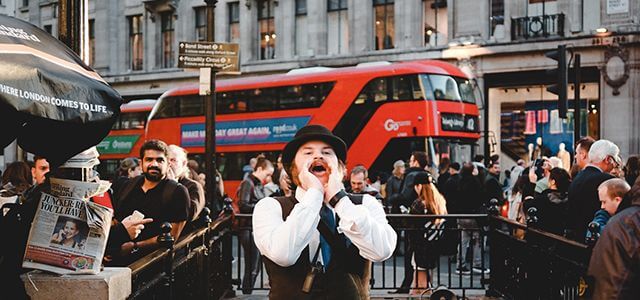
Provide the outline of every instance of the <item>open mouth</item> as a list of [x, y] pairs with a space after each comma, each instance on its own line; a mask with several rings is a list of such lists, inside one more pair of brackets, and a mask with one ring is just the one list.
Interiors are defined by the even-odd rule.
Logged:
[[317, 163], [313, 163], [309, 169], [309, 173], [310, 172], [316, 176], [319, 177], [325, 175], [327, 171], [327, 167], [323, 164], [320, 162], [315, 162]]

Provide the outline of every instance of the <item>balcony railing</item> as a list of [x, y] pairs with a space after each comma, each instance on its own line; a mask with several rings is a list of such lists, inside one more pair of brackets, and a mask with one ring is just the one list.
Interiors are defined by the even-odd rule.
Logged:
[[511, 18], [511, 37], [512, 41], [521, 40], [537, 39], [553, 37], [564, 37], [564, 14], [560, 13], [560, 14], [536, 16], [532, 16], [516, 18]]

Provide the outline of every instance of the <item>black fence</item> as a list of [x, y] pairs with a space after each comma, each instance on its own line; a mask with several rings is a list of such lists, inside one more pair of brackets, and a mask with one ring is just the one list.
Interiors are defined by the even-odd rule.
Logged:
[[[388, 214], [387, 219], [398, 234], [398, 246], [393, 256], [385, 261], [372, 264], [372, 275], [370, 283], [370, 290], [395, 290], [401, 288], [405, 276], [409, 276], [406, 282], [415, 293], [436, 287], [443, 286], [465, 296], [468, 290], [486, 290], [489, 278], [489, 253], [487, 249], [488, 223], [486, 214], [468, 215], [422, 215]], [[248, 247], [249, 254], [241, 244], [239, 231], [251, 232], [251, 214], [236, 214], [236, 218], [238, 226], [234, 234], [234, 265], [232, 273], [233, 283], [239, 291], [243, 289], [243, 280], [248, 280], [250, 276], [245, 276], [252, 268], [245, 263], [253, 258], [255, 249]], [[413, 268], [412, 263], [413, 259], [410, 248], [415, 250], [415, 256], [424, 256], [432, 258], [434, 262], [433, 268], [429, 270], [430, 279], [428, 284], [417, 280], [418, 272], [404, 272]], [[472, 247], [469, 253], [465, 253], [465, 257], [472, 258], [476, 253], [477, 257], [476, 263], [472, 261], [466, 262], [469, 272], [457, 270], [458, 261], [462, 261], [462, 247], [463, 237]], [[258, 266], [258, 272], [252, 290], [268, 290], [269, 286], [267, 273], [263, 266]], [[419, 237], [432, 236], [435, 241], [427, 242], [424, 247], [409, 247], [408, 237]], [[426, 229], [425, 224], [438, 220], [446, 220], [438, 229]], [[245, 292], [248, 285], [245, 283]]]
[[535, 229], [530, 222], [529, 227], [501, 217], [496, 216], [490, 219], [491, 228], [489, 236], [492, 277], [489, 288], [489, 294], [499, 295], [509, 299], [588, 299], [592, 285], [586, 275], [587, 268], [591, 254], [591, 248], [587, 245], [575, 242], [554, 234]]
[[516, 18], [511, 18], [511, 37], [512, 41], [552, 37], [564, 37], [564, 14], [558, 14], [535, 16], [531, 16]]
[[231, 232], [232, 214], [229, 212], [220, 216], [212, 223], [209, 219], [204, 221], [204, 226], [191, 232], [175, 243], [169, 233], [172, 227], [167, 223], [163, 224], [163, 233], [159, 238], [162, 247], [128, 266], [132, 271], [132, 293], [128, 298], [133, 299], [220, 299], [234, 292], [231, 289]]
[[[370, 288], [375, 292], [383, 293], [403, 287], [402, 282], [406, 275], [414, 292], [444, 286], [464, 298], [470, 289], [509, 299], [587, 299], [589, 282], [585, 276], [591, 251], [589, 246], [497, 216], [497, 205], [492, 211], [492, 215], [410, 215], [388, 214], [387, 218], [392, 226], [398, 233], [398, 246], [392, 257], [383, 262], [373, 264]], [[188, 234], [176, 243], [171, 240], [168, 223], [160, 239], [162, 248], [128, 266], [132, 269], [132, 299], [218, 299], [235, 294], [235, 290], [242, 290], [246, 264], [244, 249], [237, 237], [242, 230], [251, 231], [251, 215], [240, 214], [235, 216], [236, 225], [232, 231], [233, 216], [229, 211], [203, 227]], [[434, 257], [432, 267], [427, 268], [430, 275], [429, 283], [417, 281], [418, 273], [407, 272], [414, 269], [413, 258], [421, 255]], [[269, 290], [268, 277], [263, 267], [258, 265], [254, 287], [244, 290]], [[416, 238], [426, 243], [426, 247], [411, 247]], [[437, 220], [441, 223], [439, 227], [424, 227]], [[466, 263], [468, 269], [458, 269], [460, 263]], [[412, 241], [407, 246], [407, 238]]]

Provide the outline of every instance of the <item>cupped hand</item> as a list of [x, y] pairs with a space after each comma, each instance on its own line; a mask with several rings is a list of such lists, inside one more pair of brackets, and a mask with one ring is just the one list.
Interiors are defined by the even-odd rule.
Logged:
[[305, 190], [312, 188], [316, 188], [322, 192], [324, 191], [322, 184], [318, 178], [309, 171], [309, 169], [313, 161], [313, 158], [310, 158], [304, 162], [302, 167], [299, 171], [298, 178], [301, 187]]
[[344, 169], [338, 162], [337, 157], [334, 156], [329, 159], [328, 163], [330, 171], [329, 179], [325, 187], [325, 193], [324, 202], [328, 203], [331, 198], [340, 191], [344, 189], [343, 181], [344, 177]]

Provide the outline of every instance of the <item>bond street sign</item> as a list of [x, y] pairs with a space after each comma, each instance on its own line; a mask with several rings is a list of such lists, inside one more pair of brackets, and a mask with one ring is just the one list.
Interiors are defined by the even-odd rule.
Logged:
[[238, 72], [239, 70], [238, 50], [239, 48], [238, 44], [228, 43], [200, 42], [180, 42], [179, 47], [178, 68], [211, 68], [216, 71], [227, 72]]

